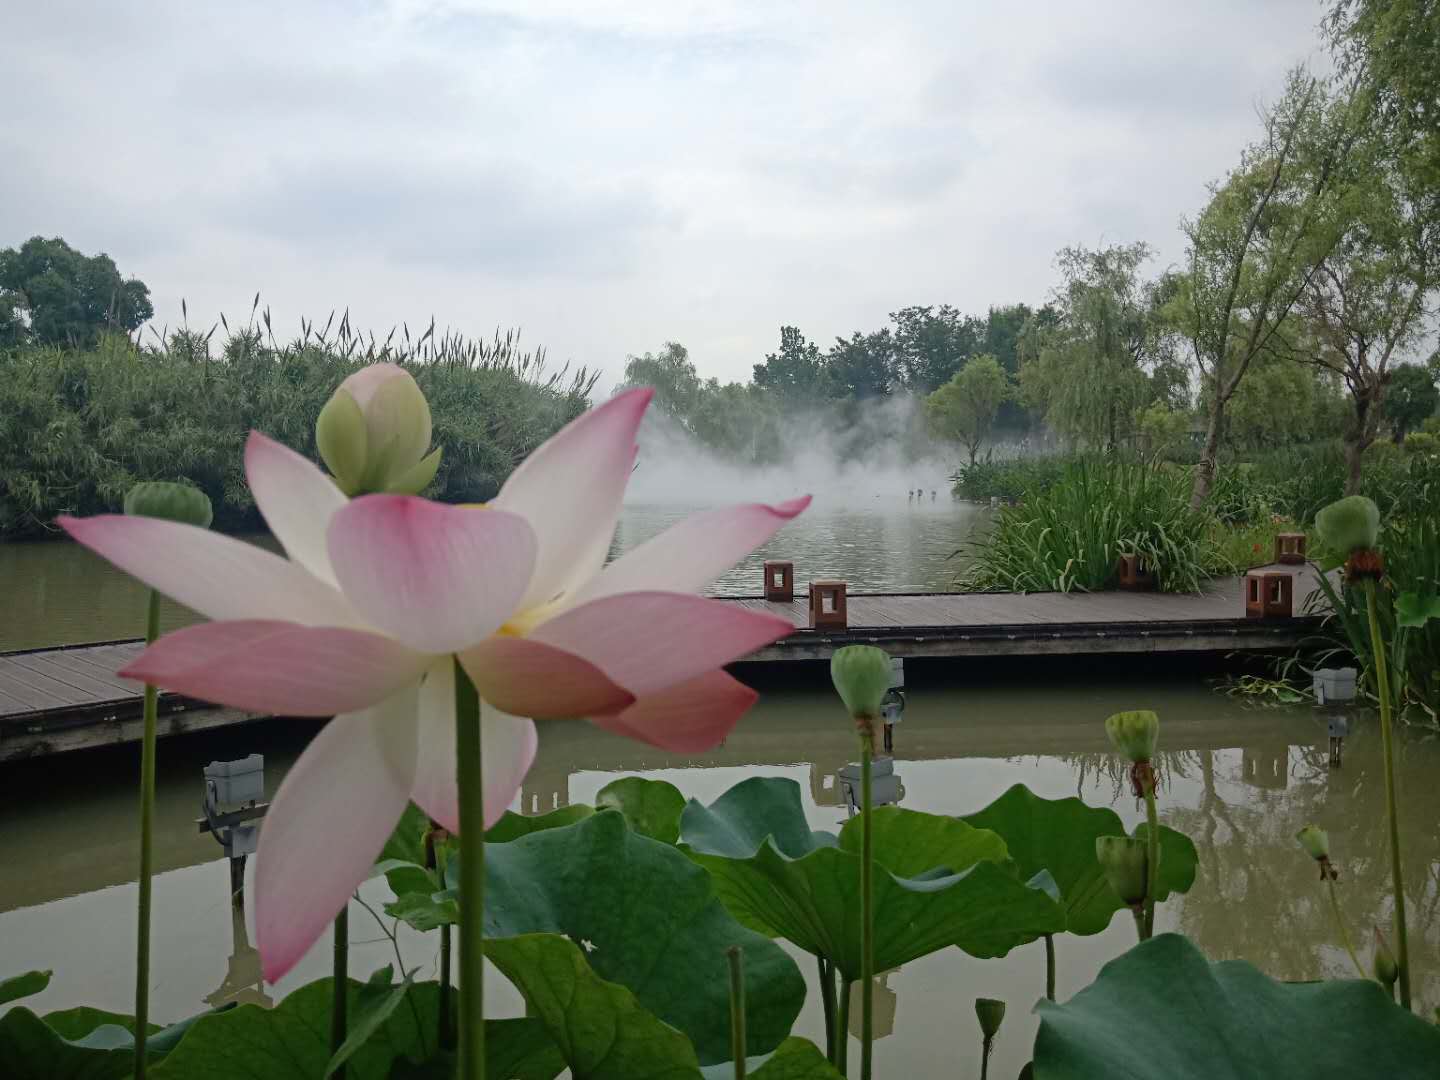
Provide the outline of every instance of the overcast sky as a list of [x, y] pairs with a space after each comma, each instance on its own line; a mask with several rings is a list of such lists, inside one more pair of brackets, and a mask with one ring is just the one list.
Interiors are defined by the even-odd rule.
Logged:
[[898, 306], [949, 302], [964, 310], [1044, 298], [1053, 284], [1053, 253], [1062, 245], [1143, 239], [1158, 248], [1157, 268], [1180, 257], [1179, 217], [1195, 210], [1256, 129], [1256, 104], [1275, 98], [1288, 65], [1323, 62], [1317, 0], [815, 3], [666, 0], [394, 0], [382, 3], [0, 2], [0, 247], [54, 234], [87, 251], [104, 250], [150, 286], [159, 321], [177, 322], [182, 295], [196, 323], [245, 313], [257, 288], [284, 330], [346, 304], [363, 327], [438, 321], [473, 333], [516, 324], [553, 357], [606, 369], [605, 389], [621, 374], [625, 355], [683, 341], [703, 375], [744, 380], [789, 322], [817, 341], [881, 326]]

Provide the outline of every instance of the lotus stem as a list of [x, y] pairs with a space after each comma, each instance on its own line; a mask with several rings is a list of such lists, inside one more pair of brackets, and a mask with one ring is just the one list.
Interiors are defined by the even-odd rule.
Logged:
[[730, 996], [731, 1046], [733, 1067], [735, 1080], [746, 1080], [746, 1049], [747, 1045], [745, 1007], [745, 993], [742, 949], [738, 946], [731, 946], [727, 951], [729, 970]]
[[1153, 936], [1155, 908], [1159, 890], [1159, 863], [1160, 857], [1158, 812], [1155, 794], [1156, 776], [1152, 768], [1148, 773], [1144, 787], [1147, 819], [1147, 870], [1146, 893], [1144, 904], [1144, 939]]
[[1359, 961], [1346, 925], [1340, 910], [1333, 877], [1328, 872], [1324, 878], [1328, 891], [1331, 907], [1342, 943], [1357, 972], [1359, 978], [1365, 979], [1369, 977]]
[[836, 996], [834, 966], [823, 956], [818, 956], [817, 960], [819, 980], [826, 1032], [826, 1053], [827, 1061], [834, 1065], [836, 1061], [836, 1035], [835, 1030]]
[[1146, 931], [1143, 905], [1135, 905], [1131, 910], [1136, 926], [1138, 938], [1140, 942], [1146, 941], [1149, 936]]
[[466, 671], [454, 660], [460, 863], [459, 1015], [459, 1080], [483, 1080], [485, 1069], [484, 1044], [483, 975], [484, 803], [481, 764], [481, 721], [478, 694]]
[[[138, 882], [134, 1052], [134, 1080], [145, 1080], [147, 1067], [148, 996], [149, 990], [153, 855], [153, 827], [155, 792], [158, 688], [148, 683], [144, 686], [142, 752], [140, 786], [140, 862]], [[159, 593], [150, 589], [148, 600], [146, 635], [147, 647], [159, 637]]]
[[[332, 975], [331, 1057], [339, 1052], [346, 1039], [348, 1019], [348, 897], [345, 905], [337, 915], [333, 924]], [[347, 1070], [343, 1066], [337, 1072], [343, 1078]]]
[[[454, 1049], [454, 1042], [450, 979], [451, 971], [451, 926], [447, 923], [440, 926], [438, 1010], [439, 1009], [437, 1039], [439, 1047], [443, 1050]], [[425, 834], [424, 843], [425, 868], [436, 873], [438, 881], [443, 885], [445, 870], [437, 852], [436, 837], [437, 823], [432, 820]]]
[[1056, 969], [1056, 959], [1054, 939], [1053, 934], [1043, 934], [1046, 957], [1046, 998], [1051, 1001], [1055, 1001]]
[[993, 1046], [993, 1039], [989, 1036], [982, 1036], [982, 1057], [980, 1073], [980, 1080], [988, 1080], [988, 1064]]
[[836, 1068], [843, 1075], [848, 1076], [848, 1056], [849, 1022], [852, 982], [841, 978], [840, 985], [840, 998], [836, 1018]]
[[1384, 772], [1394, 904], [1397, 967], [1400, 1002], [1407, 1009], [1411, 1008], [1411, 997], [1407, 934], [1394, 763], [1391, 703], [1387, 655], [1379, 627], [1375, 579], [1368, 576], [1363, 579], [1376, 678], [1384, 759]]
[[874, 930], [873, 885], [872, 763], [873, 753], [872, 738], [861, 737], [862, 790], [862, 857], [861, 906], [862, 911], [861, 1002], [861, 1080], [872, 1080], [873, 1026]]

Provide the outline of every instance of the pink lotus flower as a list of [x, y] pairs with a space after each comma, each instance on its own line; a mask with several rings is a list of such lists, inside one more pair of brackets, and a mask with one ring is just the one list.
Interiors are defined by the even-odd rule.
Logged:
[[793, 630], [787, 620], [702, 598], [694, 593], [808, 506], [808, 496], [774, 507], [756, 504], [697, 514], [605, 566], [650, 391], [636, 389], [591, 410], [534, 451], [485, 509], [454, 507], [404, 495], [366, 495], [351, 501], [310, 461], [255, 432], [246, 444], [246, 474], [258, 507], [289, 558], [223, 535], [156, 519], [110, 515], [60, 521], [74, 538], [141, 580], [213, 620], [161, 638], [120, 674], [205, 700], [262, 713], [335, 717], [307, 748], [280, 786], [263, 828], [256, 875], [257, 940], [267, 980], [283, 976], [323, 932], [367, 873], [410, 799], [450, 830], [458, 830], [453, 656], [473, 680], [483, 701], [482, 762], [487, 827], [511, 804], [536, 753], [535, 719], [586, 717], [602, 728], [681, 753], [709, 749], [721, 741], [757, 696], [720, 668]]

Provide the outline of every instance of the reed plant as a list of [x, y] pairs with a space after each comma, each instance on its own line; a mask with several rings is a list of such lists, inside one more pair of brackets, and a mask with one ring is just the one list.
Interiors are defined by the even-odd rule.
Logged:
[[1189, 508], [1189, 478], [1185, 470], [1116, 460], [1090, 459], [1068, 465], [1060, 481], [1017, 506], [1001, 508], [989, 534], [973, 547], [973, 564], [959, 584], [968, 589], [1003, 591], [1047, 591], [1100, 590], [1116, 585], [1120, 555], [1137, 555], [1155, 570], [1162, 591], [1198, 592], [1210, 576], [1232, 570], [1213, 538], [1213, 516]]

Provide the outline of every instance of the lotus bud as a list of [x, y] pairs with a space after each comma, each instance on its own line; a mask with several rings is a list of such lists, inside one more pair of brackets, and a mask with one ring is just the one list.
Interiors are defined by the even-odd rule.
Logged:
[[1357, 549], [1370, 549], [1376, 546], [1380, 524], [1379, 509], [1373, 501], [1363, 496], [1351, 495], [1330, 504], [1316, 513], [1315, 527], [1323, 542], [1338, 553], [1347, 556]]
[[1159, 721], [1156, 713], [1148, 710], [1137, 710], [1117, 713], [1107, 718], [1105, 724], [1107, 734], [1115, 749], [1135, 764], [1148, 762], [1152, 759], [1158, 740]]
[[214, 518], [211, 502], [204, 492], [190, 485], [170, 482], [143, 482], [135, 485], [127, 492], [123, 504], [124, 513], [131, 516], [142, 516], [190, 525], [200, 528], [207, 528]]
[[1135, 907], [1144, 902], [1146, 896], [1147, 864], [1146, 843], [1142, 838], [1126, 836], [1102, 836], [1095, 839], [1096, 857], [1103, 869], [1109, 883], [1125, 904]]
[[439, 449], [427, 455], [432, 433], [431, 416], [427, 401], [411, 374], [393, 363], [376, 363], [347, 376], [323, 408], [316, 422], [316, 442], [321, 456], [342, 491], [351, 496], [368, 493], [419, 494], [433, 479], [441, 459]]
[[1372, 964], [1373, 976], [1392, 993], [1399, 974], [1397, 961], [1381, 932], [1376, 928], [1374, 932], [1375, 940], [1375, 949]]
[[985, 998], [977, 998], [975, 1002], [975, 1011], [984, 1038], [987, 1042], [995, 1037], [1002, 1024], [1006, 1010], [1006, 1003], [1001, 1000]]
[[1296, 838], [1309, 856], [1316, 861], [1328, 860], [1329, 855], [1328, 834], [1323, 830], [1312, 824], [1304, 827], [1296, 834]]
[[891, 657], [876, 646], [843, 646], [832, 655], [831, 666], [832, 683], [855, 721], [873, 722], [880, 717], [883, 700], [890, 687], [892, 676]]

